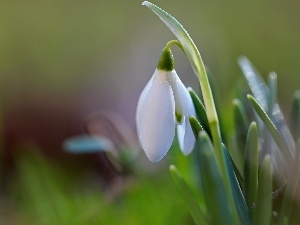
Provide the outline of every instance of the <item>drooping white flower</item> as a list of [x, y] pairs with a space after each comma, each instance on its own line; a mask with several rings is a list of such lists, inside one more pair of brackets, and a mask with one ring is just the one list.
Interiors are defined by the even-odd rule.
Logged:
[[[180, 148], [185, 155], [189, 154], [193, 149], [195, 142], [195, 140], [192, 129], [189, 122], [189, 116], [195, 116], [195, 110], [192, 100], [188, 91], [181, 81], [173, 67], [173, 58], [169, 48], [168, 50], [164, 49], [158, 65], [152, 77], [142, 92], [138, 102], [136, 116], [137, 129], [139, 141], [146, 154], [150, 161], [155, 162], [159, 161], [166, 155], [172, 144], [175, 134], [175, 129], [177, 124], [177, 131]], [[163, 55], [165, 52], [168, 55]]]

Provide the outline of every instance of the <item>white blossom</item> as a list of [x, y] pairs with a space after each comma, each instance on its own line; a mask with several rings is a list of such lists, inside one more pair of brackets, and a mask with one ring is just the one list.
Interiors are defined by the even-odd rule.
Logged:
[[136, 118], [137, 130], [139, 141], [146, 154], [150, 161], [155, 162], [159, 161], [166, 155], [172, 144], [175, 134], [175, 129], [177, 125], [177, 130], [179, 145], [182, 151], [185, 155], [189, 154], [193, 149], [195, 142], [195, 138], [189, 122], [189, 116], [195, 116], [195, 110], [192, 100], [188, 91], [178, 76], [175, 70], [169, 71], [160, 69], [156, 69], [152, 77], [142, 92], [139, 99], [137, 107]]

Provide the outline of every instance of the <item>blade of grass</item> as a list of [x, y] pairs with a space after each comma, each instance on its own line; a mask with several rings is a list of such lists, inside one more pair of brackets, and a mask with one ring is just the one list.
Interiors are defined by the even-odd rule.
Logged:
[[188, 90], [192, 99], [195, 109], [197, 117], [200, 121], [200, 125], [201, 123], [204, 129], [208, 134], [211, 138], [211, 132], [209, 126], [209, 122], [208, 122], [206, 110], [203, 104], [198, 96], [194, 91], [192, 88], [188, 88]]
[[201, 225], [206, 225], [208, 224], [204, 214], [201, 210], [193, 195], [190, 189], [182, 177], [180, 173], [177, 168], [173, 165], [170, 165], [169, 169], [173, 179], [176, 185], [180, 191], [187, 204], [189, 208], [189, 210], [196, 224]]
[[267, 154], [263, 160], [259, 176], [258, 191], [257, 197], [256, 204], [253, 217], [253, 225], [271, 225], [272, 209], [272, 166], [271, 162], [270, 155]]
[[233, 167], [233, 163], [227, 149], [226, 149], [225, 145], [222, 145], [223, 149], [223, 153], [224, 153], [227, 165], [228, 171], [229, 176], [232, 188], [234, 200], [240, 217], [241, 221], [243, 225], [250, 225], [251, 223], [249, 212], [245, 199], [243, 195], [239, 184]]
[[244, 178], [245, 176], [244, 183], [244, 192], [248, 207], [249, 207], [251, 215], [252, 213], [253, 215], [253, 211], [257, 195], [258, 181], [258, 135], [257, 126], [255, 122], [252, 122], [249, 128], [246, 145], [245, 156], [245, 167], [244, 171], [245, 173]]
[[244, 177], [244, 162], [245, 148], [247, 136], [248, 131], [249, 123], [245, 110], [240, 100], [238, 99], [234, 99], [233, 104], [234, 123], [235, 129], [236, 140], [237, 144], [237, 148], [239, 163], [238, 167], [241, 175]]
[[228, 207], [228, 204], [232, 204], [228, 200], [221, 173], [217, 164], [216, 156], [212, 145], [207, 134], [202, 130], [199, 135], [198, 143], [199, 145], [200, 169], [202, 181], [207, 208], [209, 214], [210, 224], [227, 224], [238, 224], [231, 215], [230, 208], [236, 207], [234, 206]]
[[[250, 224], [249, 212], [244, 198], [236, 177], [233, 166], [232, 161], [228, 152], [225, 146], [223, 144], [222, 146], [226, 161], [228, 170], [228, 172], [232, 188], [234, 200], [237, 207], [238, 212], [240, 216], [242, 223], [246, 225]], [[198, 139], [200, 136], [201, 131], [205, 132], [200, 125], [196, 118], [191, 116], [190, 118], [190, 122], [196, 138]], [[201, 151], [202, 146], [199, 146], [199, 141], [197, 144], [199, 151]], [[200, 171], [204, 168], [201, 169], [201, 162], [199, 163]], [[203, 187], [203, 179], [201, 183]], [[202, 176], [200, 172], [201, 177], [202, 179]], [[200, 158], [200, 153], [199, 156]]]
[[[270, 116], [272, 115], [272, 120], [282, 137], [285, 141], [288, 146], [290, 153], [294, 155], [295, 149], [295, 143], [283, 117], [279, 107], [276, 103], [277, 87], [277, 78], [276, 73], [272, 72], [269, 76], [269, 84], [270, 90], [264, 82], [261, 76], [256, 69], [252, 64], [245, 56], [241, 56], [238, 60], [238, 62], [242, 70], [244, 75], [248, 82], [250, 88], [256, 100], [264, 111]], [[259, 126], [262, 130], [264, 136], [263, 126], [261, 128], [261, 124], [259, 120]], [[271, 147], [267, 145], [266, 148]], [[268, 139], [268, 137], [265, 138]]]
[[285, 140], [285, 141], [289, 148], [291, 152], [291, 154], [294, 154], [295, 150], [295, 142], [291, 133], [285, 121], [282, 113], [278, 104], [277, 103], [277, 75], [274, 71], [269, 74], [269, 91], [270, 89], [269, 95], [269, 99], [268, 114], [280, 133]]
[[238, 58], [238, 63], [245, 77], [254, 96], [257, 100], [257, 101], [262, 107], [266, 112], [268, 108], [268, 101], [267, 99], [268, 95], [268, 91], [267, 87], [262, 78], [256, 69], [252, 64], [247, 57], [243, 56], [242, 56]]
[[286, 162], [292, 162], [293, 158], [288, 147], [283, 139], [280, 134], [278, 130], [267, 114], [253, 96], [249, 95], [247, 96], [251, 104], [254, 109], [266, 126], [274, 139], [275, 142], [283, 154], [285, 158]]
[[272, 120], [280, 134], [287, 146], [289, 150], [291, 155], [294, 155], [295, 153], [295, 142], [291, 133], [285, 121], [282, 113], [278, 104], [275, 104], [272, 114]]
[[298, 140], [300, 137], [300, 90], [297, 90], [294, 95], [293, 105], [292, 108], [291, 125], [293, 133], [295, 140]]
[[297, 145], [297, 149], [294, 161], [293, 162], [291, 170], [287, 181], [286, 189], [284, 195], [283, 202], [281, 206], [281, 208], [278, 219], [278, 225], [283, 224], [284, 224], [285, 218], [288, 222], [290, 216], [292, 207], [299, 181], [299, 165], [300, 145], [300, 140], [298, 140]]
[[268, 109], [269, 113], [267, 114], [271, 115], [274, 107], [277, 102], [277, 74], [275, 72], [271, 72], [269, 75], [268, 79], [269, 93]]

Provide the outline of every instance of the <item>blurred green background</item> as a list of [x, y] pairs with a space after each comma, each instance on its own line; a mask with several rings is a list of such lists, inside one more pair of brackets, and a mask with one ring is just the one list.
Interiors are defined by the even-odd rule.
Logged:
[[[148, 163], [142, 151], [128, 173], [113, 172], [112, 165], [106, 166], [102, 154], [74, 155], [63, 152], [62, 143], [67, 137], [87, 133], [104, 133], [103, 129], [89, 127], [95, 124], [101, 127], [101, 120], [88, 118], [96, 112], [115, 113], [135, 134], [135, 107], [140, 93], [154, 71], [159, 54], [166, 43], [175, 38], [159, 19], [138, 1], [69, 0], [37, 1], [10, 1], [2, 0], [0, 10], [0, 67], [1, 169], [0, 224], [188, 224], [193, 222], [167, 171], [168, 163], [176, 163], [193, 184], [194, 175], [188, 174], [190, 157], [184, 158], [176, 147], [162, 162], [155, 164]], [[166, 1], [153, 2], [176, 17], [188, 31], [198, 47], [205, 63], [210, 70], [217, 85], [218, 101], [222, 107], [226, 124], [230, 127], [231, 115], [231, 102], [236, 93], [237, 87], [247, 87], [236, 62], [238, 56], [246, 55], [266, 79], [270, 70], [278, 73], [279, 102], [284, 112], [288, 113], [293, 93], [299, 86], [298, 72], [300, 47], [299, 13], [300, 1], [231, 1], [221, 2], [200, 0]], [[175, 65], [178, 74], [186, 85], [198, 89], [197, 81], [184, 54], [174, 47]], [[132, 145], [121, 141], [120, 147], [138, 148], [134, 139]], [[109, 132], [106, 136], [115, 141], [115, 133]], [[109, 192], [116, 187], [120, 189], [116, 195]]]

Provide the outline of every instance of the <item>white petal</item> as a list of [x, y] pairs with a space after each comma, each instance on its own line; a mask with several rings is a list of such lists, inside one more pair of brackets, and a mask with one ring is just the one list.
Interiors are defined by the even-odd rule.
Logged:
[[194, 106], [190, 95], [187, 89], [181, 81], [179, 77], [177, 75], [177, 88], [179, 100], [177, 101], [181, 101], [184, 119], [184, 120], [183, 124], [178, 125], [177, 128], [178, 139], [180, 147], [182, 151], [185, 155], [189, 154], [193, 150], [195, 143], [195, 139], [191, 126], [189, 122], [189, 116], [194, 116], [196, 115]]
[[192, 99], [187, 89], [178, 76], [177, 77], [177, 89], [178, 93], [177, 95], [179, 98], [179, 102], [180, 102], [182, 106], [183, 114], [185, 116], [195, 116], [195, 112], [194, 105], [192, 101]]
[[156, 162], [162, 159], [166, 154], [170, 148], [172, 144], [174, 138], [175, 132], [175, 106], [173, 94], [170, 84], [166, 81], [166, 72], [162, 71], [156, 71], [153, 76], [153, 80], [149, 87], [146, 86], [140, 98], [137, 109], [137, 113], [136, 118], [138, 135], [141, 145], [150, 161]]
[[185, 117], [183, 124], [177, 125], [177, 132], [179, 145], [181, 150], [184, 154], [185, 155], [187, 155], [191, 153], [194, 147], [195, 143], [195, 137], [192, 130], [188, 117]]
[[[143, 90], [139, 98], [137, 105], [136, 120], [136, 124], [138, 124], [138, 121], [140, 121], [139, 115], [142, 113], [138, 113], [142, 110], [140, 108], [142, 105], [143, 100], [144, 102], [145, 97], [149, 90], [152, 85], [153, 79], [153, 75]], [[137, 125], [137, 132], [139, 133], [139, 128]]]
[[175, 104], [175, 112], [176, 120], [178, 124], [182, 124], [184, 119], [183, 110], [183, 106], [181, 102], [180, 96], [178, 95], [182, 94], [178, 91], [178, 87], [177, 82], [180, 81], [180, 80], [175, 70], [168, 72], [168, 81], [172, 88], [174, 96]]

